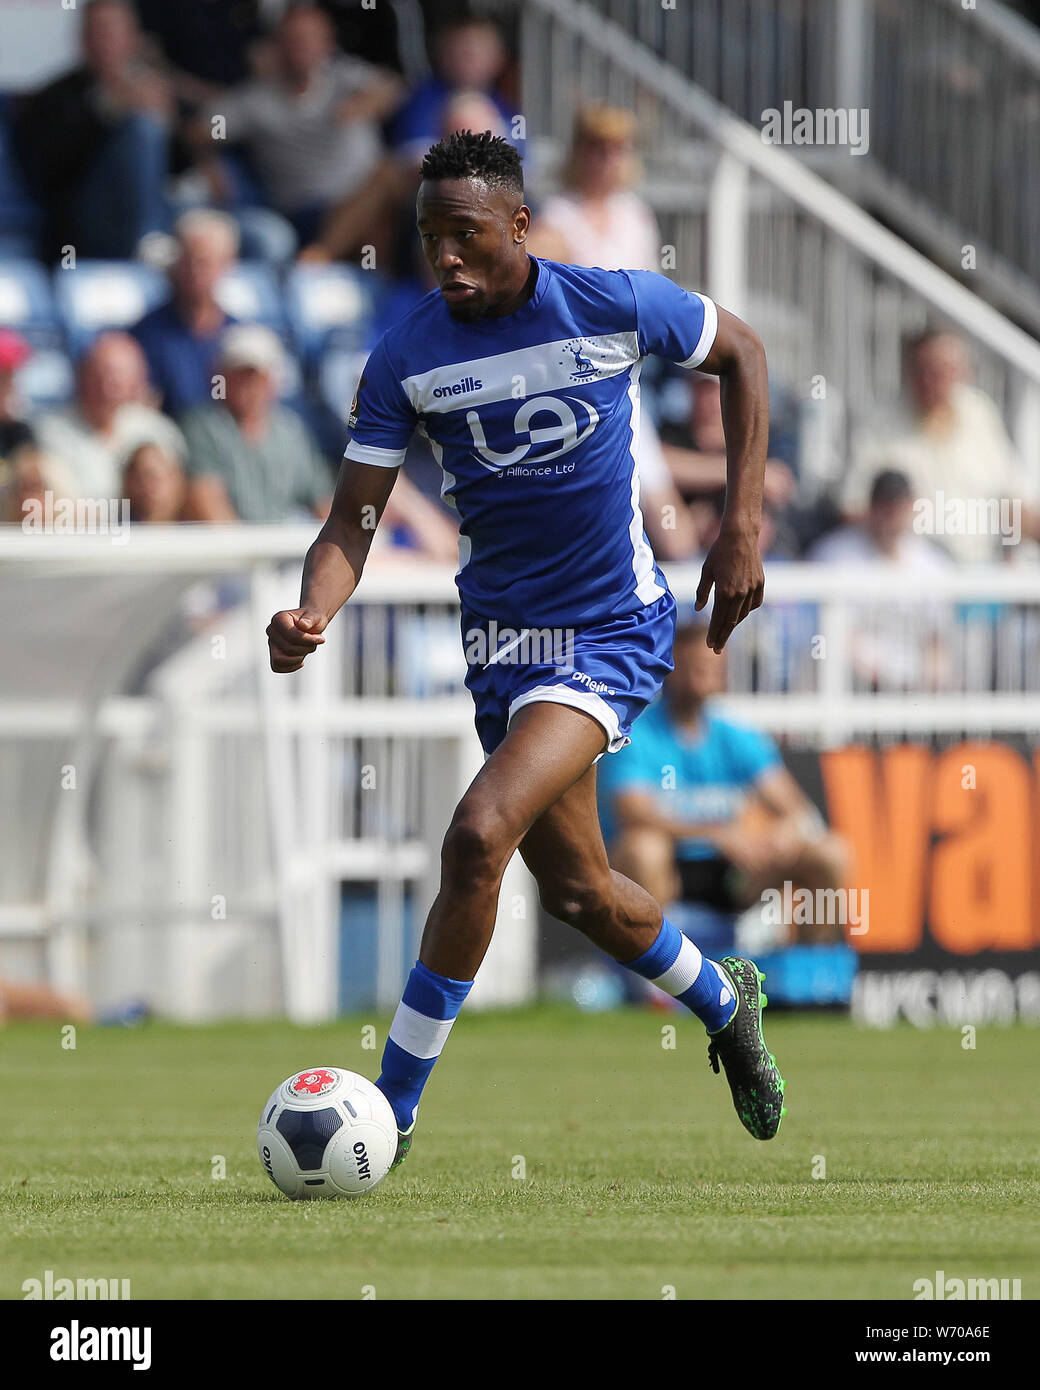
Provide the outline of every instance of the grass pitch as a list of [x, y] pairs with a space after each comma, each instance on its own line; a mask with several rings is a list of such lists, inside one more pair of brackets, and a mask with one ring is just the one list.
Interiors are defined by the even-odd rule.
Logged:
[[[189, 1028], [154, 1023], [135, 1030], [79, 1029], [76, 1050], [63, 1050], [58, 1026], [12, 1026], [0, 1034], [0, 1298], [19, 1299], [29, 1278], [130, 1278], [133, 1298], [486, 1298], [707, 1299], [718, 1298], [911, 1299], [915, 1278], [1019, 1277], [1025, 1300], [1040, 1295], [1040, 1110], [1035, 1103], [1040, 1034], [1023, 1027], [979, 1029], [975, 1051], [964, 1051], [959, 1031], [860, 1031], [843, 1019], [766, 1016], [766, 1036], [788, 1080], [788, 1112], [777, 1140], [762, 1145], [742, 1131], [725, 1084], [707, 1066], [704, 1030], [691, 1017], [636, 1011], [593, 1016], [545, 1007], [497, 1014], [463, 1013], [427, 1091], [414, 1149], [402, 1169], [360, 1202], [289, 1203], [259, 1168], [254, 1139], [258, 1110], [279, 1080], [305, 1066], [337, 1063], [375, 1077], [380, 1051], [363, 1050], [360, 1018], [310, 1030], [281, 1023]], [[675, 1024], [675, 1049], [661, 1047], [667, 1024]]]

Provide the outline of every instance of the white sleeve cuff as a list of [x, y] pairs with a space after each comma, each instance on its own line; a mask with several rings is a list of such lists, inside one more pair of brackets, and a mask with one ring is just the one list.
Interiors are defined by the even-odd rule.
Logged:
[[701, 334], [695, 349], [691, 356], [677, 365], [691, 369], [698, 367], [708, 355], [714, 343], [718, 329], [718, 312], [714, 301], [705, 295], [693, 292], [702, 303], [704, 310], [704, 319]]
[[408, 448], [390, 449], [367, 445], [352, 440], [347, 443], [343, 458], [383, 468], [396, 468], [402, 465]]

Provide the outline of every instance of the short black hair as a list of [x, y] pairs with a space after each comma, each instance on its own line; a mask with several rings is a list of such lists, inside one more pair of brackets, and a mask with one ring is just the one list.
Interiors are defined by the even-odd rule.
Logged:
[[422, 162], [421, 171], [423, 180], [477, 179], [492, 187], [508, 188], [523, 196], [524, 184], [521, 159], [516, 149], [504, 139], [487, 131], [477, 133], [467, 130], [455, 132], [429, 149]]
[[870, 506], [886, 505], [896, 501], [902, 501], [913, 496], [910, 480], [904, 472], [891, 468], [886, 468], [879, 471], [873, 479], [870, 491], [869, 502]]

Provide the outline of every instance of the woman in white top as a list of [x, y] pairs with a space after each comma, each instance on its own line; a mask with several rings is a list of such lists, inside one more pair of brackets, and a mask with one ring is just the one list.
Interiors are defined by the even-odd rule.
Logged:
[[571, 148], [561, 174], [561, 190], [544, 201], [527, 242], [532, 253], [572, 264], [610, 269], [636, 269], [660, 271], [660, 236], [655, 216], [646, 201], [632, 189], [641, 172], [634, 145], [636, 122], [631, 112], [603, 105], [581, 108], [576, 119]]

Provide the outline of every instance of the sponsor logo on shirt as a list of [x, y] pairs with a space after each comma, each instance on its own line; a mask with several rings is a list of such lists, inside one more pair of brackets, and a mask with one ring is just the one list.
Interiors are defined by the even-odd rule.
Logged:
[[440, 398], [470, 393], [481, 389], [485, 383], [480, 379], [468, 375], [459, 381], [443, 387], [436, 388], [432, 393], [435, 398]]

